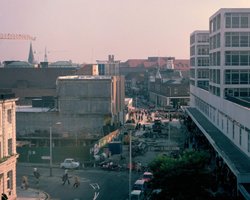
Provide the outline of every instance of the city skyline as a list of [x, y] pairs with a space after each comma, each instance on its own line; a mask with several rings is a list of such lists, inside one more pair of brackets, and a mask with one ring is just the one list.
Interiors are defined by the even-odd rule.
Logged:
[[[60, 0], [39, 0], [35, 1], [29, 0], [25, 0], [19, 1], [12, 0], [1, 2], [0, 13], [1, 33], [7, 33], [28, 34], [37, 38], [32, 42], [35, 58], [39, 62], [44, 60], [45, 47], [47, 49], [48, 59], [51, 62], [59, 60], [71, 60], [77, 63], [94, 63], [98, 60], [105, 60], [109, 54], [114, 54], [117, 60], [125, 61], [129, 59], [139, 58], [143, 59], [149, 56], [173, 56], [177, 58], [185, 59], [189, 59], [189, 35], [194, 30], [208, 30], [208, 20], [210, 16], [221, 8], [244, 8], [250, 5], [249, 0], [234, 0], [206, 1], [192, 0], [188, 1], [178, 0], [174, 1], [160, 0], [156, 1], [146, 0], [126, 0], [128, 1], [114, 0], [98, 1], [76, 0], [72, 1]], [[28, 60], [30, 42], [26, 40], [0, 40], [0, 61], [11, 60]]]

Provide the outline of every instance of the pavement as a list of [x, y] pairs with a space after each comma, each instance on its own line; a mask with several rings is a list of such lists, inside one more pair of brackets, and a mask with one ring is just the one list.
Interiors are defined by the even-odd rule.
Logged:
[[25, 189], [21, 189], [21, 187], [17, 187], [17, 200], [28, 200], [26, 199], [33, 200], [49, 200], [50, 198], [50, 196], [45, 192], [37, 189], [31, 188]]

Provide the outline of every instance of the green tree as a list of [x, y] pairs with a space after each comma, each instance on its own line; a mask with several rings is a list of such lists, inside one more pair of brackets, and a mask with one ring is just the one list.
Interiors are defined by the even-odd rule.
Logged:
[[174, 198], [174, 200], [203, 199], [209, 199], [209, 195], [205, 188], [209, 188], [213, 181], [209, 170], [207, 170], [206, 166], [209, 160], [209, 153], [205, 151], [186, 151], [178, 158], [174, 158], [167, 156], [158, 156], [148, 165], [153, 172], [155, 177], [152, 182], [152, 188], [161, 188], [162, 191], [156, 199], [166, 200]]

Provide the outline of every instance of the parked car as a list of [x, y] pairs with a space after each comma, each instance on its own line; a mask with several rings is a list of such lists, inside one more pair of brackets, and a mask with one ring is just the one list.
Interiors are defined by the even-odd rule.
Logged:
[[133, 190], [131, 193], [131, 200], [144, 200], [144, 196], [145, 197], [143, 192], [140, 190]]
[[142, 179], [146, 182], [148, 182], [152, 180], [153, 176], [154, 175], [150, 172], [144, 172], [142, 176]]
[[67, 158], [60, 164], [60, 168], [65, 169], [79, 169], [80, 167], [80, 163], [76, 161], [72, 158]]

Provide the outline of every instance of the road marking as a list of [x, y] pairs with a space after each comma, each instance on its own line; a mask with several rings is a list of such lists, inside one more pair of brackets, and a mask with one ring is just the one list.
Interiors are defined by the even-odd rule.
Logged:
[[94, 200], [96, 200], [98, 198], [99, 194], [99, 192], [96, 193], [96, 191], [93, 199]]
[[92, 183], [90, 184], [91, 186], [94, 190], [98, 189], [99, 191], [100, 188], [98, 184], [99, 183]]

